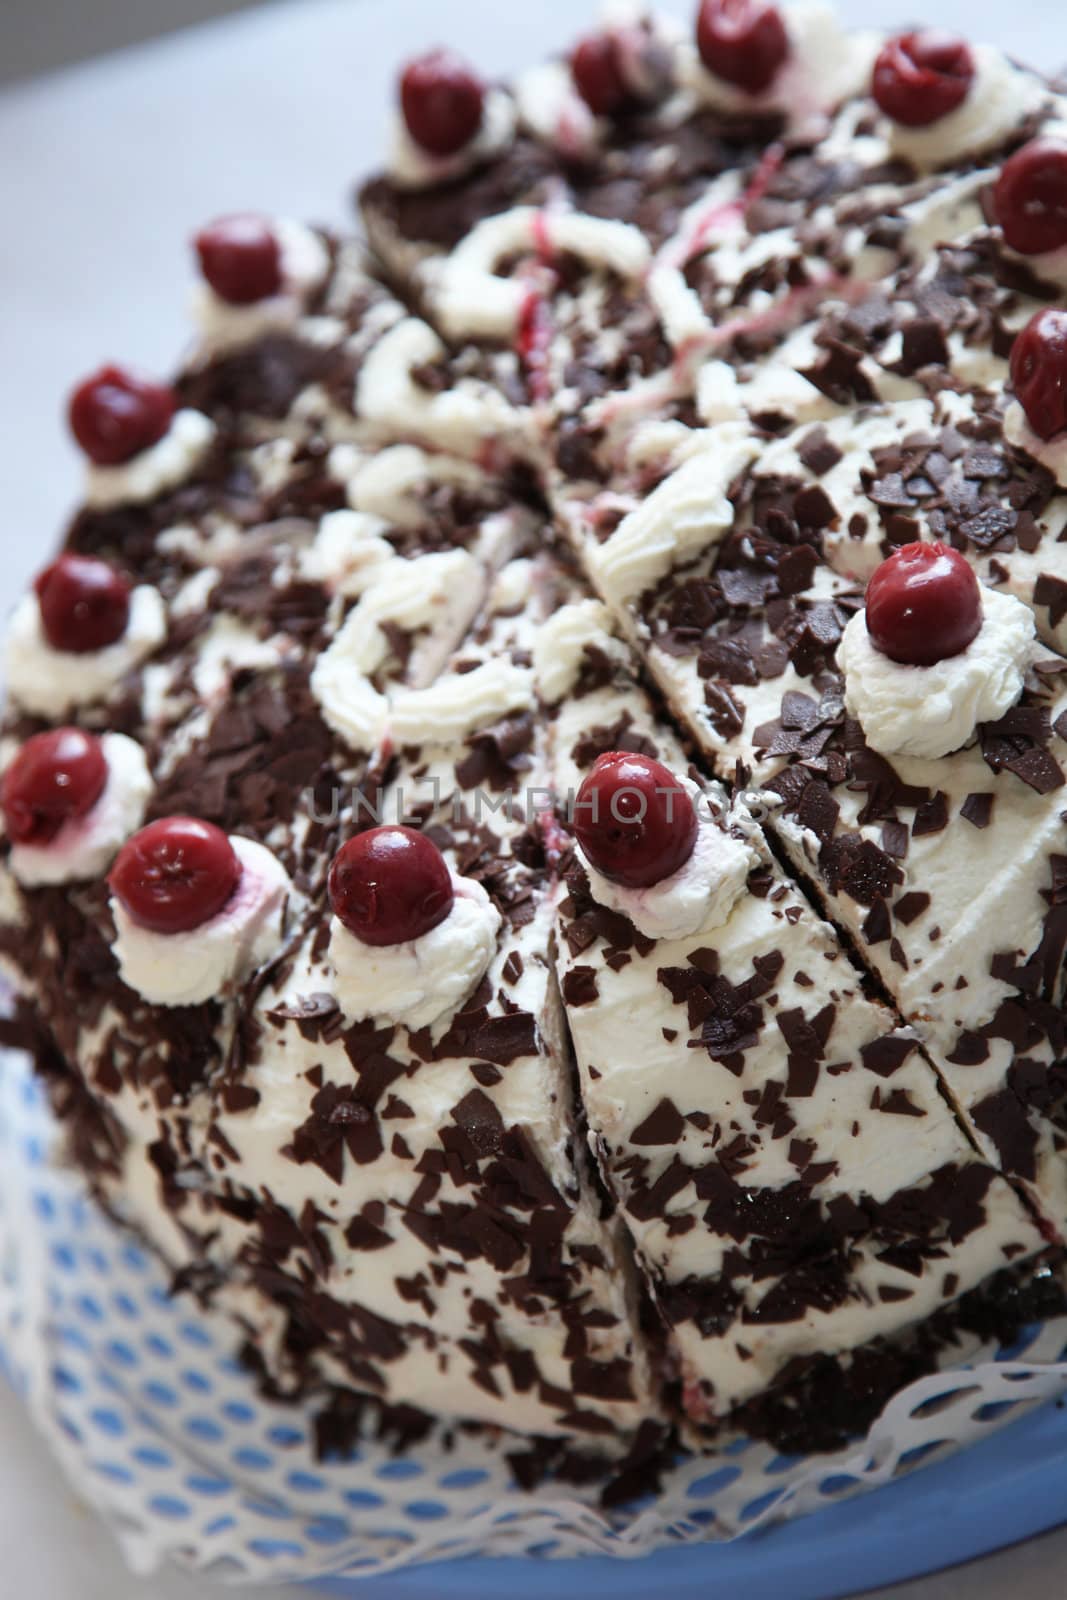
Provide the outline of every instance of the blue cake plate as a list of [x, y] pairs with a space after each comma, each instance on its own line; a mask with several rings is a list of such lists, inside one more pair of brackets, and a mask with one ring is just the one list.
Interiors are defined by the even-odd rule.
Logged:
[[768, 1528], [728, 1544], [666, 1549], [637, 1562], [598, 1558], [578, 1561], [482, 1560], [424, 1566], [374, 1580], [326, 1583], [317, 1591], [352, 1600], [647, 1600], [657, 1592], [666, 1600], [710, 1600], [743, 1594], [744, 1600], [830, 1600], [927, 1574], [1023, 1540], [1067, 1521], [1067, 1405], [1061, 1401], [1040, 1408], [961, 1453], [870, 1494], [862, 1495], [797, 1521]]

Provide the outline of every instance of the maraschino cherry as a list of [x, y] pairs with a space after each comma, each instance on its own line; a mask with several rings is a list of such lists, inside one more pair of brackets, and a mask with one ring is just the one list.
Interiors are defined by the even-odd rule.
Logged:
[[871, 92], [880, 109], [897, 123], [907, 127], [926, 127], [940, 120], [958, 107], [967, 96], [976, 72], [971, 49], [964, 40], [937, 29], [926, 29], [900, 35], [888, 41], [879, 53], [873, 70]]
[[623, 109], [630, 97], [620, 61], [617, 40], [613, 34], [605, 32], [584, 37], [573, 50], [570, 62], [572, 77], [579, 94], [595, 116], [611, 117]]
[[106, 366], [87, 379], [74, 391], [69, 404], [69, 422], [76, 441], [94, 464], [105, 467], [122, 465], [159, 441], [168, 432], [175, 410], [175, 398], [172, 390], [117, 366]]
[[481, 127], [484, 111], [485, 85], [452, 51], [438, 49], [410, 62], [403, 72], [400, 87], [401, 108], [406, 126], [413, 140], [428, 153], [441, 157], [454, 155], [475, 137]]
[[69, 553], [61, 556], [37, 576], [34, 587], [38, 598], [42, 629], [49, 644], [56, 650], [75, 653], [94, 652], [113, 644], [125, 634], [129, 620], [131, 588], [125, 577], [106, 562], [92, 557]]
[[777, 6], [766, 0], [702, 0], [697, 16], [696, 35], [699, 53], [706, 68], [717, 77], [751, 94], [761, 93], [769, 87], [788, 57], [790, 48], [785, 25]]
[[346, 842], [334, 858], [327, 886], [333, 911], [345, 927], [365, 944], [375, 946], [392, 946], [417, 939], [441, 923], [451, 910], [454, 899], [453, 881], [440, 850], [423, 834], [409, 827], [386, 825], [358, 835]]
[[1067, 142], [1050, 138], [1032, 140], [1012, 155], [1004, 165], [994, 190], [994, 213], [1009, 246], [1023, 255], [1035, 255], [1067, 247]]
[[252, 214], [236, 214], [217, 219], [196, 236], [195, 246], [204, 278], [219, 297], [230, 304], [247, 306], [279, 293], [283, 280], [280, 243], [265, 218]]
[[4, 775], [0, 800], [9, 837], [14, 844], [40, 846], [51, 843], [64, 824], [89, 812], [98, 800], [107, 782], [108, 768], [100, 739], [73, 726], [37, 734], [25, 742]]
[[866, 619], [869, 636], [878, 650], [898, 663], [927, 667], [962, 653], [980, 632], [983, 618], [980, 590], [974, 573], [960, 553], [940, 543], [916, 543], [903, 546], [881, 564], [870, 580], [866, 597]]
[[1067, 311], [1047, 307], [1035, 314], [1017, 338], [1012, 349], [1010, 371], [1016, 395], [1034, 432], [1047, 441], [1067, 430]]
[[153, 822], [129, 839], [120, 851], [108, 879], [109, 888], [134, 923], [155, 933], [172, 934], [191, 931], [216, 917], [231, 897], [241, 876], [241, 863], [227, 835], [213, 824], [189, 816], [173, 816]]
[[655, 885], [678, 871], [692, 855], [699, 825], [694, 802], [679, 780], [665, 765], [644, 755], [616, 751], [601, 755], [580, 787], [574, 809], [573, 829], [587, 858], [604, 877], [631, 889]]

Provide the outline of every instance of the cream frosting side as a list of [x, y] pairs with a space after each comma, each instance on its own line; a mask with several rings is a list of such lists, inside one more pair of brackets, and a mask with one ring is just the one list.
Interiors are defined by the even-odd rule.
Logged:
[[1014, 400], [1008, 407], [1004, 417], [1003, 430], [1005, 440], [1037, 461], [1051, 473], [1060, 487], [1067, 488], [1067, 431], [1047, 441], [1034, 431], [1021, 404]]
[[1001, 144], [1049, 97], [1046, 89], [1035, 75], [1014, 66], [1000, 50], [989, 46], [973, 47], [975, 74], [966, 97], [957, 108], [928, 127], [910, 128], [889, 121], [886, 134], [893, 154], [904, 159], [920, 170], [935, 168], [961, 158], [974, 157]]
[[429, 294], [441, 325], [449, 338], [478, 337], [511, 340], [515, 337], [532, 286], [520, 277], [499, 277], [499, 264], [514, 256], [534, 256], [546, 261], [562, 253], [574, 254], [594, 268], [602, 268], [629, 280], [639, 278], [651, 260], [651, 249], [644, 235], [632, 224], [561, 209], [521, 206], [479, 222], [444, 261], [431, 263], [426, 269]]
[[437, 156], [421, 147], [411, 136], [402, 115], [397, 114], [394, 120], [390, 155], [387, 169], [389, 178], [397, 187], [414, 190], [453, 180], [503, 153], [513, 141], [516, 121], [515, 105], [510, 95], [502, 89], [490, 88], [485, 95], [482, 122], [475, 136], [457, 152], [448, 156]]
[[200, 1003], [224, 994], [271, 958], [281, 944], [291, 888], [289, 878], [277, 858], [265, 847], [239, 836], [229, 838], [241, 864], [241, 877], [227, 904], [212, 919], [187, 933], [163, 934], [138, 926], [113, 896], [110, 903], [117, 933], [113, 945], [123, 981], [153, 1005], [180, 1006]]
[[618, 604], [637, 597], [672, 569], [685, 564], [722, 539], [732, 526], [735, 511], [726, 493], [737, 474], [759, 453], [759, 445], [745, 426], [738, 424], [725, 426], [716, 433], [715, 447], [692, 457], [666, 479], [622, 521], [608, 540], [589, 554], [594, 577], [610, 600]]
[[629, 651], [613, 636], [613, 618], [609, 608], [598, 600], [586, 599], [561, 607], [536, 632], [533, 651], [533, 664], [539, 695], [546, 705], [555, 705], [572, 691], [578, 681], [588, 647], [594, 647], [621, 665], [629, 664]]
[[214, 443], [216, 432], [214, 423], [201, 413], [188, 408], [176, 412], [167, 431], [158, 442], [121, 465], [108, 467], [90, 464], [86, 476], [84, 498], [87, 505], [98, 510], [125, 504], [140, 504], [150, 501], [175, 488], [190, 478]]
[[223, 299], [205, 282], [198, 284], [194, 295], [193, 314], [204, 343], [214, 352], [238, 347], [271, 331], [293, 327], [305, 312], [309, 298], [324, 284], [330, 269], [330, 253], [321, 235], [297, 220], [282, 217], [271, 219], [270, 225], [279, 244], [282, 284], [277, 293], [247, 305], [234, 304]]
[[44, 634], [37, 597], [32, 592], [21, 599], [12, 616], [7, 637], [5, 660], [6, 683], [11, 698], [27, 711], [55, 720], [74, 708], [105, 700], [130, 672], [141, 664], [164, 640], [168, 629], [163, 599], [154, 587], [143, 585], [132, 590], [127, 629], [119, 640], [101, 650], [77, 653], [54, 650]]
[[452, 1014], [476, 987], [494, 955], [501, 917], [481, 884], [453, 873], [454, 903], [446, 919], [417, 939], [389, 947], [365, 944], [335, 917], [331, 921], [329, 959], [334, 975], [333, 990], [345, 1015], [355, 1020], [372, 1017], [400, 1023], [413, 1032]]
[[594, 899], [600, 904], [627, 917], [643, 936], [658, 940], [680, 939], [725, 925], [739, 899], [744, 895], [748, 877], [763, 860], [758, 848], [728, 831], [698, 785], [686, 777], [678, 779], [688, 798], [678, 804], [691, 804], [698, 812], [698, 828], [693, 852], [680, 869], [659, 883], [645, 888], [630, 888], [608, 880], [591, 863], [578, 845], [574, 854], [586, 872]]
[[25, 888], [96, 879], [106, 871], [121, 845], [141, 826], [153, 785], [142, 748], [124, 734], [106, 733], [101, 742], [107, 766], [106, 785], [92, 808], [84, 815], [67, 821], [47, 845], [12, 844], [9, 860], [12, 873]]
[[868, 745], [882, 754], [936, 759], [967, 746], [980, 723], [996, 721], [1020, 698], [1034, 645], [1035, 625], [1032, 612], [1015, 597], [986, 589], [981, 590], [983, 621], [981, 631], [963, 653], [926, 667], [896, 663], [876, 648], [868, 633], [865, 613], [859, 612], [848, 622], [836, 658], [845, 678], [845, 707], [861, 722]]

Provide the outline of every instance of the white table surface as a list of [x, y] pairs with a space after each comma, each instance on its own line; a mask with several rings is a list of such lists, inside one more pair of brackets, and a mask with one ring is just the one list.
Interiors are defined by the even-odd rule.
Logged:
[[[212, 24], [0, 94], [0, 456], [5, 511], [0, 579], [0, 616], [49, 554], [65, 511], [77, 495], [78, 465], [60, 420], [69, 383], [105, 359], [129, 360], [165, 374], [187, 334], [188, 235], [202, 219], [229, 208], [264, 208], [326, 221], [342, 218], [346, 190], [379, 153], [396, 63], [418, 46], [446, 41], [471, 54], [488, 72], [508, 71], [572, 37], [594, 12], [591, 0], [540, 0], [521, 6], [494, 0], [449, 0], [446, 25], [434, 0], [297, 0]], [[143, 1582], [126, 1575], [108, 1537], [78, 1505], [10, 1396], [0, 1391], [0, 1596], [21, 1600], [193, 1600], [219, 1591], [169, 1573]], [[899, 1600], [1049, 1600], [1067, 1593], [1067, 1528], [1016, 1550], [891, 1592]], [[983, 35], [1050, 69], [1067, 63], [1064, 0], [925, 0], [925, 20]], [[910, 9], [899, 0], [842, 0], [842, 9], [854, 22], [892, 24]], [[580, 1576], [546, 1568], [545, 1592], [566, 1600], [581, 1594]], [[665, 0], [685, 16], [691, 0]]]

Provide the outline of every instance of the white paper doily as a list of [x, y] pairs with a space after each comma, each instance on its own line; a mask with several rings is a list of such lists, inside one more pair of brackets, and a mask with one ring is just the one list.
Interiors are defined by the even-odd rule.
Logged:
[[1067, 1318], [1035, 1330], [1015, 1348], [970, 1367], [929, 1377], [896, 1397], [866, 1440], [832, 1457], [784, 1458], [768, 1446], [740, 1439], [711, 1456], [678, 1462], [658, 1497], [606, 1514], [568, 1485], [516, 1492], [504, 1457], [517, 1441], [461, 1437], [451, 1450], [434, 1437], [399, 1458], [378, 1442], [364, 1442], [355, 1458], [323, 1463], [315, 1455], [310, 1411], [265, 1401], [234, 1357], [231, 1325], [169, 1295], [164, 1270], [89, 1200], [80, 1180], [51, 1161], [54, 1126], [41, 1094], [20, 1057], [4, 1056], [0, 1076], [0, 1347], [9, 1380], [18, 1388], [81, 1497], [111, 1524], [133, 1568], [146, 1573], [168, 1558], [226, 1581], [267, 1583], [377, 1574], [418, 1562], [472, 1555], [558, 1557], [605, 1554], [632, 1559], [660, 1546], [730, 1538], [775, 1518], [798, 1515], [869, 1487], [976, 1440], [1036, 1404], [1067, 1391]]

